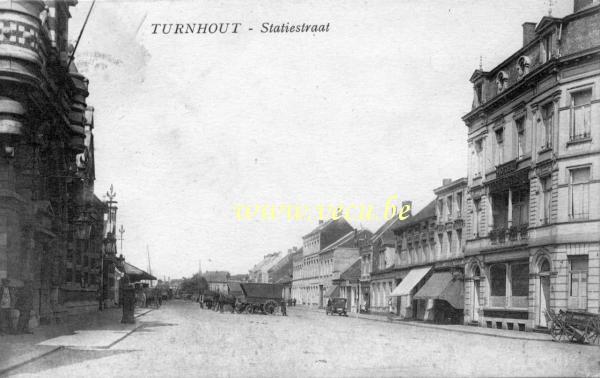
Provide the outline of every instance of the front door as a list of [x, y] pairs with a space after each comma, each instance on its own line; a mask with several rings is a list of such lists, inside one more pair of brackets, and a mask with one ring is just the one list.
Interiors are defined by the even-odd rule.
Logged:
[[479, 322], [479, 318], [480, 298], [479, 300], [480, 294], [480, 281], [478, 280], [474, 280], [473, 283], [473, 290], [472, 311], [472, 321], [475, 322]]
[[539, 323], [540, 327], [547, 327], [547, 323], [546, 319], [545, 312], [549, 307], [550, 303], [550, 277], [546, 275], [544, 276], [540, 276], [540, 292], [539, 299], [540, 297], [539, 314]]

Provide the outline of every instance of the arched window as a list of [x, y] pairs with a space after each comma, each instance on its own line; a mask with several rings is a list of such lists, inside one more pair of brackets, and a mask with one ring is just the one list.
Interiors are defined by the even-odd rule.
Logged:
[[549, 272], [550, 270], [550, 264], [548, 260], [546, 259], [544, 259], [541, 264], [540, 267], [540, 273]]

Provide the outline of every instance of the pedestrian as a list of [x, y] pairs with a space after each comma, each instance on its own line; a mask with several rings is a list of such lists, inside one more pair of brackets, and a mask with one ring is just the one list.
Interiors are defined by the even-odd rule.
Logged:
[[286, 309], [286, 301], [284, 300], [282, 301], [281, 302], [281, 310], [282, 316], [287, 316]]
[[32, 333], [29, 329], [29, 324], [31, 311], [33, 308], [33, 290], [31, 281], [25, 281], [23, 286], [18, 292], [15, 305], [16, 309], [19, 311], [19, 315], [16, 333]]

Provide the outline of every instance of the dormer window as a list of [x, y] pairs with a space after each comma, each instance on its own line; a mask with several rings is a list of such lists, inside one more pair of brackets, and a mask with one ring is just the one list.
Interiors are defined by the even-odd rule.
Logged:
[[496, 78], [496, 82], [497, 88], [499, 93], [503, 92], [508, 86], [508, 78], [509, 78], [508, 74], [504, 71], [500, 71], [497, 75]]
[[540, 59], [542, 64], [545, 63], [551, 59], [552, 55], [552, 34], [548, 34], [541, 39], [540, 44]]
[[518, 78], [519, 80], [528, 74], [530, 69], [531, 63], [530, 58], [526, 56], [522, 56], [518, 59], [517, 64], [517, 70]]

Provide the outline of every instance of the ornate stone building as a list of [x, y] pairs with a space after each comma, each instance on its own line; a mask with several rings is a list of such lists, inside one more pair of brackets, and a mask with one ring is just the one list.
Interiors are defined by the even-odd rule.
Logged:
[[600, 306], [600, 262], [599, 258], [600, 212], [600, 154], [600, 34], [600, 6], [596, 0], [575, 0], [574, 13], [563, 18], [543, 17], [540, 23], [523, 23], [523, 47], [489, 71], [476, 70], [471, 78], [474, 90], [473, 109], [463, 117], [468, 129], [469, 168], [468, 173], [466, 264], [465, 322], [491, 327], [523, 330], [546, 326], [545, 309], [585, 310], [597, 313]]
[[19, 317], [27, 323], [27, 315], [32, 315], [29, 323], [33, 326], [40, 321], [50, 321], [61, 314], [97, 309], [102, 253], [105, 205], [93, 193], [94, 183], [93, 110], [87, 107], [88, 80], [77, 72], [67, 41], [69, 10], [77, 1], [13, 1], [0, 2], [0, 315], [0, 324], [3, 329], [12, 328]]

